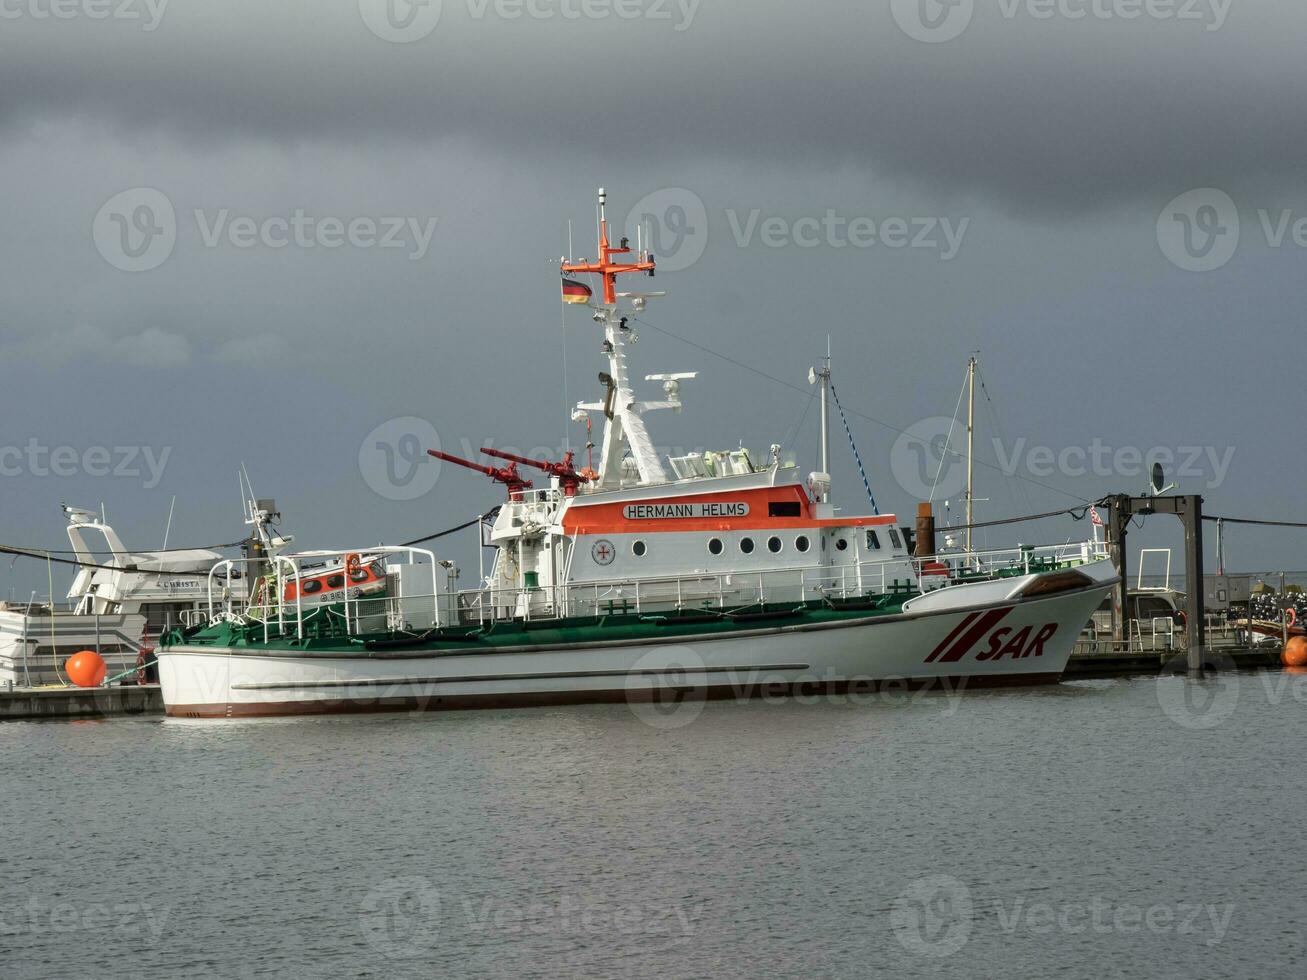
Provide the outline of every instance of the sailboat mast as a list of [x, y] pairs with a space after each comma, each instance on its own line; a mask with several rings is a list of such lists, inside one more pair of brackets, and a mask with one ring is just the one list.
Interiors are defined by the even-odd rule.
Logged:
[[968, 369], [968, 404], [967, 449], [966, 530], [966, 550], [969, 555], [973, 553], [973, 539], [974, 465], [974, 423], [976, 358], [972, 356], [969, 360]]

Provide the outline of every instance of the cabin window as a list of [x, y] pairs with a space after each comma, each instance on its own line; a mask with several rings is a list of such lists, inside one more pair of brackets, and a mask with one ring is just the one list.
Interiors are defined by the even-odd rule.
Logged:
[[797, 501], [782, 501], [780, 502], [769, 502], [768, 509], [769, 517], [776, 518], [801, 517], [801, 504]]
[[635, 557], [644, 557], [647, 550], [645, 541], [637, 540], [632, 544], [632, 552]]
[[343, 574], [333, 574], [326, 579], [326, 584], [328, 588], [333, 590], [341, 588], [344, 584], [344, 578]]
[[867, 547], [871, 550], [880, 550], [881, 546], [877, 532], [875, 530], [869, 529], [866, 533]]
[[768, 539], [767, 546], [769, 551], [774, 554], [779, 553], [782, 549], [782, 542], [780, 538], [776, 536], [773, 536]]
[[740, 549], [743, 554], [752, 554], [755, 546], [752, 538], [746, 537], [741, 539], [739, 545]]
[[848, 546], [848, 542], [845, 538], [841, 537], [836, 540], [836, 546], [837, 550], [842, 551], [846, 550]]
[[810, 541], [806, 536], [800, 535], [795, 539], [795, 549], [801, 553], [806, 553], [810, 547]]
[[708, 549], [710, 553], [715, 556], [721, 554], [723, 550], [723, 544], [720, 538], [711, 538], [708, 543]]
[[888, 530], [890, 541], [894, 549], [901, 550], [903, 546], [898, 530], [896, 528], [890, 527]]
[[322, 582], [317, 579], [311, 579], [303, 582], [301, 590], [303, 594], [308, 595], [319, 592], [322, 588]]

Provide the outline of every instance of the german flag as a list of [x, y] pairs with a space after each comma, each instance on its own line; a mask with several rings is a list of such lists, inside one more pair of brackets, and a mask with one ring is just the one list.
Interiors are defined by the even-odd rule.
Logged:
[[592, 296], [592, 291], [586, 284], [563, 277], [562, 282], [562, 302], [572, 304], [587, 304]]

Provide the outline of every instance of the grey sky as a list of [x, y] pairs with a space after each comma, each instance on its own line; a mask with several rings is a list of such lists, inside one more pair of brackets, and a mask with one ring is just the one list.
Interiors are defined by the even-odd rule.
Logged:
[[[1299, 518], [1305, 465], [1296, 441], [1305, 260], [1291, 223], [1307, 215], [1301, 57], [1307, 8], [1290, 1], [1155, 4], [1135, 20], [1128, 0], [1054, 6], [982, 2], [960, 37], [938, 44], [910, 38], [888, 3], [726, 2], [625, 6], [640, 16], [563, 17], [581, 6], [542, 1], [516, 20], [510, 7], [446, 0], [433, 31], [409, 43], [387, 43], [368, 28], [358, 2], [166, 4], [155, 28], [144, 0], [136, 21], [91, 18], [95, 0], [73, 3], [71, 19], [40, 18], [48, 0], [8, 0], [0, 27], [0, 376], [6, 395], [0, 447], [72, 447], [80, 458], [67, 477], [7, 456], [0, 541], [47, 546], [62, 541], [57, 503], [106, 504], [132, 545], [157, 546], [171, 495], [179, 496], [173, 544], [230, 540], [240, 534], [235, 470], [244, 459], [261, 493], [277, 496], [302, 543], [318, 546], [403, 538], [459, 522], [498, 498], [472, 474], [442, 472], [434, 490], [414, 502], [388, 499], [369, 488], [357, 461], [363, 436], [392, 417], [428, 418], [448, 450], [488, 443], [530, 450], [584, 437], [566, 421], [555, 266], [572, 219], [578, 254], [591, 251], [594, 187], [607, 185], [615, 217], [660, 188], [686, 188], [705, 205], [708, 235], [699, 261], [655, 281], [671, 295], [650, 308], [648, 321], [798, 385], [832, 332], [838, 384], [882, 507], [910, 515], [914, 499], [890, 464], [897, 431], [953, 411], [967, 353], [978, 348], [1003, 433], [982, 413], [981, 453], [993, 467], [1017, 457], [1021, 482], [982, 466], [982, 517], [1043, 510], [1143, 484], [1133, 475], [1078, 474], [1078, 450], [1211, 449], [1181, 487], [1206, 494], [1213, 512]], [[685, 390], [686, 413], [650, 418], [656, 442], [672, 447], [767, 445], [795, 429], [806, 398], [646, 327], [641, 329], [639, 370], [701, 370]], [[176, 212], [176, 246], [156, 269], [124, 273], [98, 252], [92, 222], [115, 194], [143, 186], [161, 192]], [[1182, 192], [1211, 187], [1227, 193], [1239, 209], [1240, 245], [1212, 272], [1184, 272], [1158, 247], [1158, 216]], [[403, 220], [402, 247], [241, 244], [230, 222], [292, 219], [297, 211], [314, 220]], [[966, 228], [956, 248], [849, 244], [849, 222], [898, 218], [910, 229]], [[1232, 562], [1256, 568], [1302, 567], [1302, 537], [1239, 530], [1229, 541]], [[170, 449], [161, 478], [93, 475], [80, 455], [90, 446]], [[567, 395], [591, 397], [599, 364], [592, 324], [568, 311]], [[858, 508], [861, 484], [837, 432], [837, 502]], [[20, 563], [1, 583], [6, 591], [43, 587], [44, 571]], [[1065, 520], [1019, 536], [1062, 539], [1085, 531]], [[798, 448], [810, 466], [815, 412], [807, 413]], [[1140, 542], [1179, 543], [1150, 525]], [[475, 556], [464, 540], [450, 550], [466, 566]], [[1041, 446], [1063, 461], [1046, 474]]]

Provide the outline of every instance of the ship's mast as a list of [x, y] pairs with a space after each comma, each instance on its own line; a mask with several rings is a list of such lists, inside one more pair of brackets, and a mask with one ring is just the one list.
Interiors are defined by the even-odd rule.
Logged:
[[679, 380], [692, 375], [663, 376], [668, 399], [660, 402], [636, 402], [627, 366], [627, 346], [634, 338], [627, 319], [618, 309], [618, 297], [629, 297], [635, 312], [643, 311], [647, 297], [660, 294], [617, 293], [617, 276], [639, 272], [653, 277], [656, 266], [653, 255], [642, 247], [635, 255], [635, 261], [614, 261], [614, 257], [634, 254], [628, 239], [622, 238], [617, 246], [611, 245], [606, 215], [606, 191], [599, 188], [598, 260], [566, 260], [560, 265], [563, 273], [600, 275], [603, 292], [602, 305], [594, 307], [594, 320], [604, 326], [604, 349], [610, 368], [599, 378], [608, 388], [604, 402], [578, 404], [578, 408], [588, 411], [604, 411], [605, 421], [599, 469], [594, 484], [602, 489], [620, 485], [624, 439], [629, 446], [642, 484], [666, 483], [668, 478], [645, 426], [642, 412], [660, 408], [679, 408]]
[[965, 503], [966, 507], [966, 551], [969, 556], [973, 553], [973, 539], [974, 469], [974, 423], [976, 358], [973, 354], [969, 359], [968, 368], [968, 412], [967, 435], [967, 482]]
[[821, 472], [824, 478], [820, 500], [821, 503], [828, 503], [830, 499], [829, 436], [828, 414], [829, 391], [831, 375], [831, 342], [828, 334], [827, 343], [827, 352], [822, 369], [814, 372], [816, 380], [820, 381], [821, 391], [820, 413], [821, 463]]

